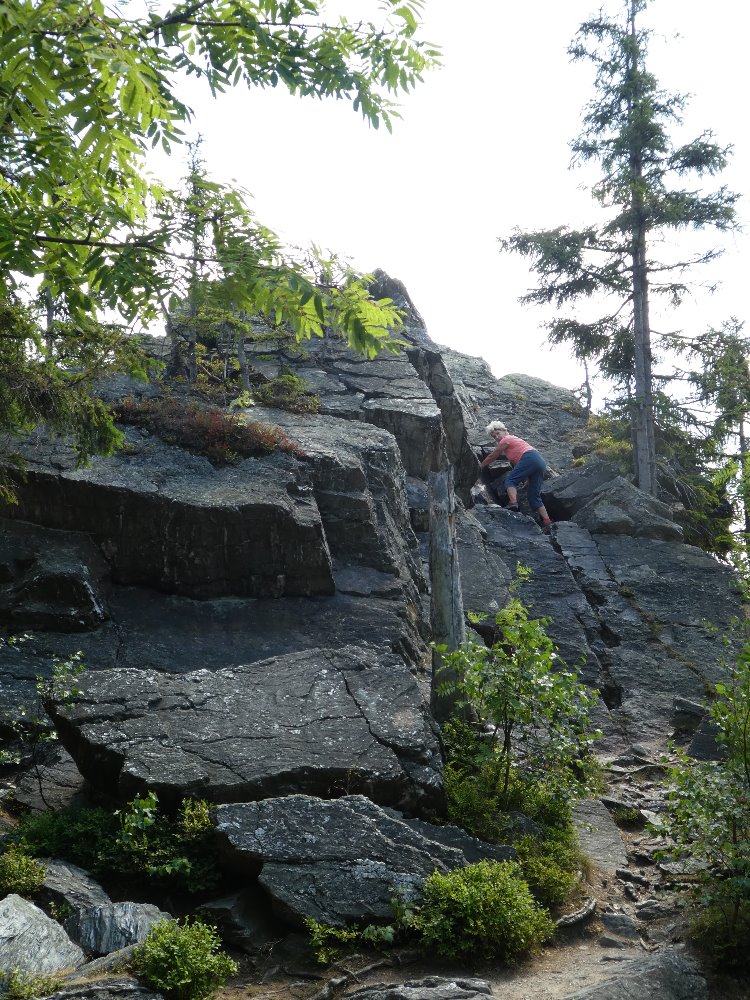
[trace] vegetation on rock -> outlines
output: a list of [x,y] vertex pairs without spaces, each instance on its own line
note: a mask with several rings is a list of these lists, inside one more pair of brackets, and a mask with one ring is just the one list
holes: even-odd
[[205,456],[215,465],[231,464],[243,458],[265,454],[278,450],[301,456],[301,451],[280,428],[257,421],[248,421],[240,415],[231,413],[217,406],[170,396],[153,399],[137,399],[130,397],[115,405],[113,411],[116,420],[122,423],[143,427],[156,434],[169,444],[176,445]]
[[457,959],[469,956],[510,961],[524,953],[535,950],[554,934],[554,925],[545,909],[536,903],[518,866],[511,862],[482,861],[446,874],[435,872],[425,881],[423,888],[424,899],[413,919],[426,949],[445,958]]
[[136,948],[133,963],[136,973],[150,987],[162,993],[167,1000],[209,1000],[231,975],[237,972],[238,966],[230,957],[221,951],[221,940],[214,928],[197,920],[181,924],[174,920],[165,920],[152,928],[143,944]]
[[46,866],[38,860],[16,845],[10,845],[0,856],[0,898],[8,894],[13,893],[25,897],[32,897],[41,887],[45,879]]
[[700,886],[696,894],[696,914],[692,927],[693,938],[723,967],[748,968],[747,944],[750,934],[750,639],[746,639],[736,664],[730,668],[727,681],[716,685],[714,698],[707,708],[722,755],[718,761],[697,761],[682,753],[671,773],[670,810],[662,829],[673,845],[669,853],[678,861],[695,863]]
[[22,850],[30,855],[61,858],[79,865],[99,877],[136,877],[194,892],[214,886],[218,880],[212,825],[208,805],[204,800],[184,799],[174,818],[159,811],[157,795],[150,792],[141,797],[135,797],[124,810],[72,807],[32,814],[21,818],[12,836]]
[[27,973],[21,970],[15,969],[10,972],[3,982],[3,995],[6,1000],[36,1000],[54,993],[63,986],[63,981],[59,976]]

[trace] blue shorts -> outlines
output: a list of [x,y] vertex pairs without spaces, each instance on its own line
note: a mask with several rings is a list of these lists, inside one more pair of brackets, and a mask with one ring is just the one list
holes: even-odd
[[544,505],[541,496],[541,489],[546,469],[546,464],[541,454],[534,450],[530,450],[523,454],[519,461],[505,478],[505,486],[512,486],[516,487],[526,480],[529,506],[535,511]]

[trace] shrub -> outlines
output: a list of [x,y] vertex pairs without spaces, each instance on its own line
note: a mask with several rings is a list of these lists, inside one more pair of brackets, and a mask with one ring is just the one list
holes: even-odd
[[134,969],[148,986],[162,993],[169,1000],[207,1000],[226,982],[227,978],[237,972],[238,966],[232,959],[220,950],[221,941],[215,929],[197,920],[180,924],[175,920],[167,920],[159,923],[152,928],[144,942],[134,952]]
[[25,897],[32,896],[40,889],[44,881],[46,869],[45,865],[15,845],[10,845],[0,857],[0,897],[12,893]]
[[151,792],[135,799],[125,809],[113,812],[100,808],[70,808],[31,815],[21,819],[14,835],[26,850],[37,855],[60,857],[80,865],[98,875],[116,874],[148,878],[193,892],[212,887],[218,879],[208,802],[201,800],[184,799],[175,818],[160,813],[156,793]]
[[469,956],[508,961],[525,952],[534,950],[554,934],[554,925],[546,911],[536,903],[516,863],[483,861],[446,874],[434,873],[423,883],[424,901],[414,919],[426,949],[446,958],[455,959]]
[[287,372],[268,382],[252,388],[251,394],[255,402],[297,413],[315,413],[319,411],[320,405],[320,397],[309,390],[304,380],[292,373]]
[[518,861],[524,877],[535,898],[546,907],[558,906],[570,897],[578,881],[579,873],[585,862],[581,855],[573,825],[569,822],[560,828],[545,828],[542,837],[523,836],[514,842]]
[[693,860],[702,865],[698,895],[701,911],[693,926],[694,937],[724,966],[747,967],[749,960],[747,945],[750,922],[750,639],[745,639],[736,665],[730,668],[728,683],[715,685],[716,697],[708,709],[725,756],[717,762],[696,761],[679,752],[677,765],[671,772],[670,810],[661,828],[674,842],[669,855],[679,860]]
[[67,807],[59,810],[50,810],[21,817],[15,834],[23,848],[36,855],[66,859],[96,873],[103,870],[103,856],[116,837],[118,828],[117,819],[112,813],[102,808]]
[[441,651],[446,672],[455,679],[442,687],[443,691],[457,691],[491,728],[487,737],[474,744],[474,768],[485,769],[485,777],[494,776],[496,783],[494,794],[501,809],[515,808],[519,787],[542,784],[548,797],[558,798],[564,806],[586,791],[588,751],[598,733],[589,729],[588,712],[598,695],[579,682],[575,673],[564,668],[546,631],[547,620],[532,618],[514,591],[531,575],[529,570],[519,565],[508,604],[496,616],[495,624],[499,638],[490,647],[470,641],[454,652]]
[[62,979],[53,975],[35,974],[27,973],[21,970],[16,969],[10,972],[4,984],[4,1000],[36,1000],[36,998],[47,996],[59,990],[63,984]]
[[114,417],[118,422],[144,427],[161,437],[166,443],[176,445],[205,456],[215,465],[231,464],[241,458],[266,454],[278,450],[300,455],[299,449],[280,428],[259,422],[247,422],[240,416],[229,413],[216,406],[170,397],[138,400],[130,397],[113,406]]

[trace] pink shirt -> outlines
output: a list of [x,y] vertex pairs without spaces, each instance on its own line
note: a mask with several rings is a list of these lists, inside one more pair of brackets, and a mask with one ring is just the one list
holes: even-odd
[[503,454],[515,467],[523,454],[534,449],[532,445],[520,438],[506,433],[498,442],[496,447],[490,455],[486,458],[482,464],[489,464]]

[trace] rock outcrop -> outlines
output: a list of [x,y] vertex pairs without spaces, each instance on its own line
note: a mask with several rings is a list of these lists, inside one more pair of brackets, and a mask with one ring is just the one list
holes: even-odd
[[[378,274],[376,288],[406,310],[402,351],[367,362],[328,335],[300,348],[269,335],[247,352],[258,379],[292,371],[321,397],[318,414],[254,407],[244,417],[278,424],[299,447],[296,455],[276,453],[217,468],[206,459],[128,426],[124,451],[80,469],[66,444],[39,433],[19,444],[29,470],[17,483],[19,504],[0,509],[0,622],[10,633],[33,632],[21,643],[0,645],[0,723],[13,724],[55,664],[81,650],[86,667],[81,697],[49,706],[65,749],[38,760],[33,777],[19,780],[18,800],[36,810],[91,795],[125,800],[151,789],[170,807],[189,794],[218,804],[217,835],[233,891],[204,905],[251,955],[308,916],[336,926],[389,919],[393,892],[415,895],[429,872],[510,855],[436,823],[444,804],[440,741],[429,713],[431,614],[429,476],[452,465],[459,504],[455,519],[463,608],[488,616],[475,628],[489,642],[519,562],[533,570],[519,595],[547,625],[563,659],[602,695],[596,713],[602,758],[623,780],[624,806],[646,821],[661,807],[650,792],[626,784],[661,753],[673,733],[701,729],[703,695],[725,671],[721,637],[740,610],[740,594],[729,568],[685,543],[672,506],[644,496],[615,465],[594,458],[582,463],[585,418],[572,393],[523,374],[494,378],[485,362],[434,345],[402,285]],[[0,949],[9,938],[42,941],[48,967],[27,952],[0,957],[0,968],[48,969],[83,965],[84,953],[116,955],[164,914],[113,901],[88,876],[52,861],[40,901],[68,907],[71,937],[36,907],[10,896],[0,903]],[[543,452],[551,470],[542,495],[557,524],[545,534],[530,515],[503,510],[477,483],[480,457],[491,448],[483,427],[497,417]],[[705,982],[682,954],[666,949],[576,996],[618,998],[642,993],[647,982],[671,1000],[705,996]],[[639,875],[622,911],[603,911],[600,935],[616,949],[639,948],[641,935],[661,949],[669,932],[657,930],[660,903],[638,896]],[[480,979],[431,979],[359,990],[361,1000],[471,1000],[493,994]],[[581,825],[599,830],[590,848],[608,880],[619,879],[631,860],[603,801],[581,807]],[[99,981],[66,986],[58,997],[154,997],[127,977],[89,962]],[[101,389],[108,399],[159,395],[159,386],[119,378]]]
[[272,900],[275,913],[300,926],[307,917],[335,927],[389,921],[393,917],[392,900],[395,894],[405,902],[418,900],[423,880],[434,871],[446,872],[480,859],[507,860],[515,854],[511,849],[482,843],[454,828],[414,822],[390,810],[382,809],[363,796],[348,796],[332,801],[297,795],[248,804],[221,806],[217,812],[217,831],[227,863],[239,871],[259,873],[259,881]]
[[346,790],[366,792],[375,801],[399,806],[410,812],[442,808],[439,748],[420,698],[418,684],[399,656],[359,647],[317,649],[231,669],[174,676],[134,668],[99,672],[82,682],[82,694],[71,708],[61,706],[53,715],[62,739],[84,776],[105,792],[117,789],[123,800],[152,788],[167,802],[177,802],[187,795],[204,797],[216,802],[239,802],[297,792],[335,797]]

